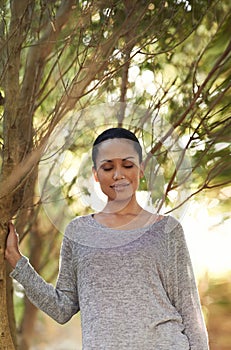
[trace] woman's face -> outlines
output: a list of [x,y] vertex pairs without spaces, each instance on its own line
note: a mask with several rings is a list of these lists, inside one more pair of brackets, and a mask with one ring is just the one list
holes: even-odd
[[138,188],[140,179],[143,175],[143,166],[139,162],[139,156],[134,147],[134,142],[126,139],[116,138],[103,141],[98,147],[98,152],[96,160],[96,169],[93,167],[93,171],[95,179],[100,185],[102,191],[107,196],[109,201],[116,200],[120,201],[123,200],[127,200],[133,196]]

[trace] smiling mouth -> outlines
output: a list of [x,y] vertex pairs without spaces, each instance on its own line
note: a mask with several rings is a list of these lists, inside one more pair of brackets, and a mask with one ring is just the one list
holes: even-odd
[[109,187],[113,188],[115,190],[122,190],[129,186],[131,184],[127,183],[125,184],[116,184]]

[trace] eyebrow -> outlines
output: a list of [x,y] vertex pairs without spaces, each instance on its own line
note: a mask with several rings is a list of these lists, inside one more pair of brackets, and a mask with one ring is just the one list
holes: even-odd
[[[129,157],[123,158],[122,161],[125,161],[129,159],[133,159],[136,157],[130,156]],[[105,159],[101,161],[100,162],[100,163],[107,162],[111,162],[113,161],[109,159]]]

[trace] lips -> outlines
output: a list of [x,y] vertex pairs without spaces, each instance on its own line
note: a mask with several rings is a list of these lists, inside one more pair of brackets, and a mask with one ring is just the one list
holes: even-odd
[[110,186],[112,188],[116,190],[122,190],[129,186],[131,184],[127,182],[118,182],[120,183],[116,183]]

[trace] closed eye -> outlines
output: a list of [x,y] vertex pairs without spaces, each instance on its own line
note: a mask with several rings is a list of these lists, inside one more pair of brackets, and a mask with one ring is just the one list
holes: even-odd
[[105,171],[109,171],[113,169],[114,168],[101,168]]
[[[129,168],[133,168],[134,165],[124,165],[124,168],[129,169]],[[105,171],[110,171],[114,168],[101,168]]]

